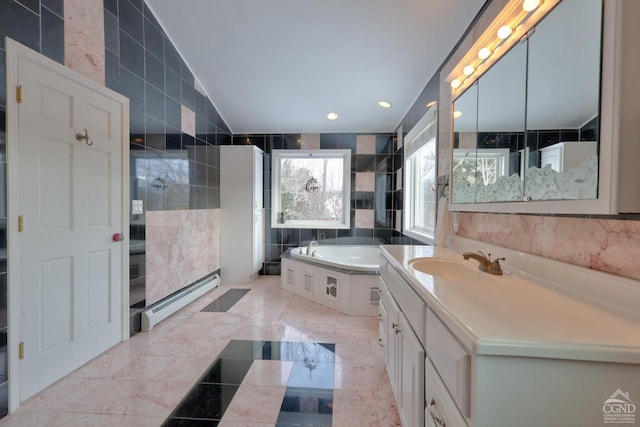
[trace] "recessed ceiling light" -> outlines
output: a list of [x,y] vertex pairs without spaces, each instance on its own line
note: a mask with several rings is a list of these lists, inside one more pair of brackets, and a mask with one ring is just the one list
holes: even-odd
[[451,81],[451,87],[455,89],[459,88],[462,84],[462,83],[459,79],[455,79]]
[[453,115],[454,119],[456,119],[462,116],[462,112],[460,111],[454,111]]
[[497,32],[497,36],[501,39],[505,39],[511,35],[512,31],[513,31],[511,27],[507,25],[503,25],[505,26],[500,27]]
[[327,114],[327,118],[330,120],[336,120],[338,118],[338,114],[333,112]]
[[387,108],[391,108],[391,103],[390,103],[386,101],[379,101],[378,104],[380,107]]

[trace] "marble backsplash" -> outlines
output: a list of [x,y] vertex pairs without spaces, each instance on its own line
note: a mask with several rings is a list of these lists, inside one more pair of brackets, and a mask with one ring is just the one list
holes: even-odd
[[568,217],[456,212],[454,216],[454,223],[458,235],[537,255],[618,275],[640,280],[640,221],[596,218],[576,218]]
[[147,273],[146,292],[146,303],[150,305],[196,281],[220,268],[220,209],[203,209],[197,210],[150,211],[146,215],[146,269]]

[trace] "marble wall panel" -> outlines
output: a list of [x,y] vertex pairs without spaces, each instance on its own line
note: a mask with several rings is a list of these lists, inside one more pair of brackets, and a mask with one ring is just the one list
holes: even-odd
[[147,249],[146,264],[147,272],[146,295],[147,305],[152,304],[215,271],[220,268],[220,209],[203,209],[201,210],[166,211],[151,211],[147,213]]
[[103,85],[105,84],[105,41],[103,0],[64,0],[64,22],[65,40],[64,57],[66,66]]

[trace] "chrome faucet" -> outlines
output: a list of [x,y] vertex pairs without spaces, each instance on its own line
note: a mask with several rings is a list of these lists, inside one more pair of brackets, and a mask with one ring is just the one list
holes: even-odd
[[498,258],[491,262],[491,253],[486,256],[480,251],[477,252],[464,252],[463,257],[466,261],[470,258],[474,259],[479,262],[479,270],[486,272],[496,275],[502,275],[503,273],[502,269],[499,262],[505,260],[505,258]]
[[311,255],[310,250],[311,247],[318,244],[317,243],[315,240],[311,240],[308,245],[306,251],[306,255]]

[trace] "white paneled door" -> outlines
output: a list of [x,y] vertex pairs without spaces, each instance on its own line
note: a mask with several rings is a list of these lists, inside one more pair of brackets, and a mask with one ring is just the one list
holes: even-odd
[[22,348],[19,363],[20,401],[24,400],[119,342],[123,337],[123,247],[122,238],[123,226],[122,202],[123,111],[128,109],[126,101],[80,79],[63,67],[26,55],[18,55],[17,62],[21,98],[17,104],[17,148],[17,173],[17,206],[11,211],[18,215],[14,244],[18,245],[18,287],[20,304],[19,333]]

